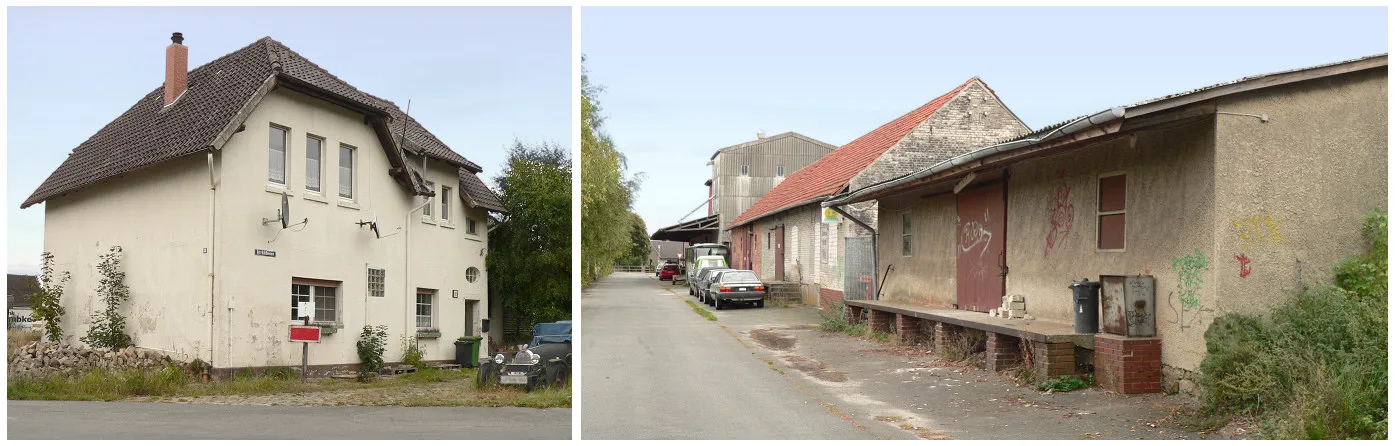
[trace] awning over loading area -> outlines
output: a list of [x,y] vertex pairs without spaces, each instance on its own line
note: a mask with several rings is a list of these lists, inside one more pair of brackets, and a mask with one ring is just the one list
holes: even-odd
[[686,242],[690,244],[699,243],[715,243],[718,239],[718,234],[720,223],[720,214],[713,214],[704,217],[684,222],[671,226],[659,229],[651,236],[651,240],[660,240]]

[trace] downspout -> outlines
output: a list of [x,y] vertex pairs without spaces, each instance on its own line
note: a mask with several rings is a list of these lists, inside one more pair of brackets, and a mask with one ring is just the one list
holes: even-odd
[[830,206],[831,209],[871,232],[872,236],[873,264],[873,286],[877,288],[874,294],[874,300],[879,300],[881,287],[877,285],[877,279],[876,275],[879,270],[879,259],[878,236],[876,229],[870,226],[842,208],[841,206]]
[[[209,170],[210,190],[208,234],[209,234],[207,254],[209,293],[209,334],[208,338],[209,354],[209,369],[215,360],[214,352],[215,338],[215,295],[215,259],[214,246],[216,239],[216,179],[212,149],[206,153],[206,157]],[[205,369],[204,379],[208,380],[208,371]]]

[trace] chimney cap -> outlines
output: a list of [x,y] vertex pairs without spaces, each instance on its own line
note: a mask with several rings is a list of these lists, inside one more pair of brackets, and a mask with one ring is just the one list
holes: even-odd
[[182,32],[174,32],[171,37],[172,42],[175,44],[182,44],[184,38]]

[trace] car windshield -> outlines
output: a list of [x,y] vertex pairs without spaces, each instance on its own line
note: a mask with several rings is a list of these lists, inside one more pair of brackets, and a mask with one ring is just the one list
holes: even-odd
[[760,282],[757,276],[751,271],[728,271],[721,275],[720,281],[724,283]]

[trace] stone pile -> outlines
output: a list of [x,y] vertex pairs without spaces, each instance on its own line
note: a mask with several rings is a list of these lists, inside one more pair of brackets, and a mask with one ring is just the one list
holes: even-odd
[[1002,297],[1002,305],[989,311],[990,316],[1010,319],[1015,318],[1020,318],[1030,320],[1035,318],[1027,313],[1026,308],[1025,296],[1019,295],[1007,295]]
[[64,343],[40,341],[30,343],[8,353],[8,375],[13,376],[29,376],[71,372],[102,368],[112,369],[161,367],[165,365],[177,362],[167,356],[153,351],[137,349],[132,347],[116,350],[89,347]]

